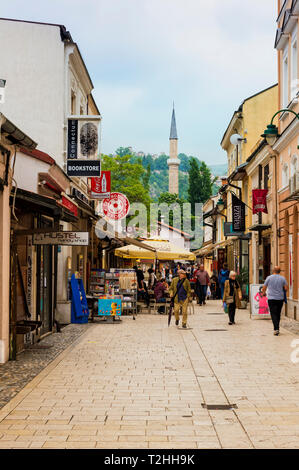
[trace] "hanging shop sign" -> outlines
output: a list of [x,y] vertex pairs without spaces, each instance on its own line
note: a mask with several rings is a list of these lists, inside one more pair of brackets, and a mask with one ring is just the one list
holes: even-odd
[[110,198],[111,192],[111,171],[102,171],[100,177],[92,178],[90,179],[91,185],[91,190],[90,194],[92,198],[99,199],[103,199]]
[[234,195],[232,195],[232,204],[233,224],[233,231],[236,232],[244,232],[245,230],[245,204],[238,198]]
[[234,237],[239,236],[237,237],[242,237],[244,236],[244,232],[234,232],[233,230],[233,226],[232,222],[225,222],[224,225],[224,236],[227,237]]
[[258,214],[256,213],[262,212],[268,214],[267,204],[267,200],[266,200],[268,192],[268,190],[264,189],[256,189],[252,191],[253,210],[253,214]]
[[68,122],[68,145],[67,158],[70,159],[77,159],[78,157],[78,120],[73,119],[69,119]]
[[67,161],[67,172],[68,176],[86,177],[95,176],[99,176],[101,173],[101,164],[100,160],[73,160],[71,159]]
[[99,151],[98,144],[99,146],[99,124],[101,120],[101,116],[89,115],[81,115],[68,118],[68,135],[67,158],[70,159],[77,159],[84,158],[92,160],[97,158]]
[[64,232],[56,232],[33,234],[33,245],[54,245],[75,246],[89,246],[89,232],[70,232],[66,231]]
[[110,198],[104,199],[102,203],[102,208],[104,215],[113,220],[120,220],[126,217],[129,212],[130,208],[130,204],[128,199],[125,195],[121,193],[116,192],[111,194]]

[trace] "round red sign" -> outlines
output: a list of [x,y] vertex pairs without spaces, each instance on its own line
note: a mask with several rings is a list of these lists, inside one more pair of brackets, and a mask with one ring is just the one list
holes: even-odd
[[110,198],[103,199],[102,207],[104,215],[111,219],[115,220],[119,220],[123,218],[128,214],[130,207],[129,201],[125,195],[121,193],[111,193]]

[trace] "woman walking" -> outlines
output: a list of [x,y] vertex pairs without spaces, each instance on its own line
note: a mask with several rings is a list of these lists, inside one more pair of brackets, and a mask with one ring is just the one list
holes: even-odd
[[239,283],[236,279],[236,272],[231,271],[229,275],[229,279],[225,281],[224,288],[223,299],[223,303],[226,303],[228,307],[229,325],[235,324],[235,314],[236,308],[240,308],[242,298],[242,294]]

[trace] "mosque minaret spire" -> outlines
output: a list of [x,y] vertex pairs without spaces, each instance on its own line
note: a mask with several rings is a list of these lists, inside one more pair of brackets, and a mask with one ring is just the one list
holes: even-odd
[[169,141],[170,139],[170,154],[169,152],[170,157],[167,162],[169,169],[169,193],[174,194],[179,194],[179,169],[180,161],[178,158],[178,140],[176,124],[175,111],[173,104],[173,109],[171,123],[170,136]]

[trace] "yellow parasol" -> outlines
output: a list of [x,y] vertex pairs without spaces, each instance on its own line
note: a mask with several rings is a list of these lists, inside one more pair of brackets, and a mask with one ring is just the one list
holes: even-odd
[[193,253],[170,242],[166,240],[156,240],[148,239],[142,241],[156,250],[156,254],[150,251],[133,245],[124,246],[115,250],[115,255],[122,258],[132,259],[165,260],[176,260],[195,261],[196,257]]

